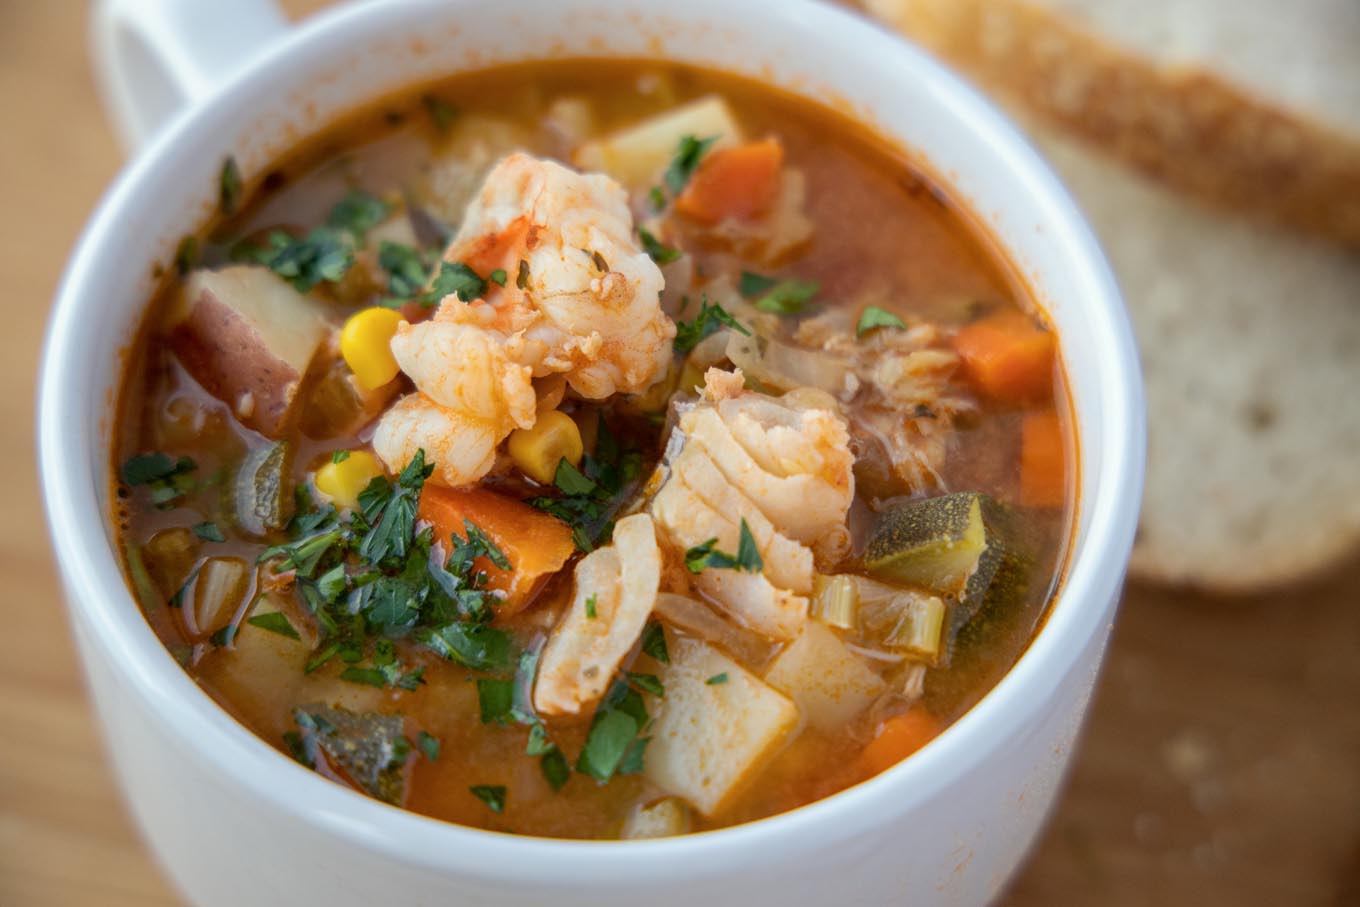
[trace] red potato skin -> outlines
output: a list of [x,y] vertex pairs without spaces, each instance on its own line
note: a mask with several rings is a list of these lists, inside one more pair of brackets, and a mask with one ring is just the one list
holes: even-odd
[[254,328],[212,293],[205,290],[189,309],[187,316],[170,331],[170,345],[188,372],[213,396],[225,402],[243,424],[272,439],[280,438],[286,433],[292,405],[304,377],[288,364],[271,356],[264,340]]

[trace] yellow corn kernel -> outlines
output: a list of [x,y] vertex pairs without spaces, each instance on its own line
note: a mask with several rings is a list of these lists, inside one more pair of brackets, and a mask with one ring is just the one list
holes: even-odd
[[380,307],[372,307],[357,312],[348,319],[342,329],[340,337],[341,354],[362,387],[371,390],[381,387],[394,379],[400,369],[390,348],[390,342],[403,318],[397,310]]
[[543,484],[552,484],[559,462],[564,458],[574,466],[579,466],[584,450],[580,430],[572,419],[562,412],[555,410],[539,415],[533,428],[514,430],[509,437],[508,448],[511,459],[518,469],[527,476]]
[[384,470],[375,456],[366,450],[351,451],[339,462],[335,462],[334,457],[315,472],[313,479],[316,489],[340,509],[354,509],[357,505],[359,495],[373,479],[384,474]]

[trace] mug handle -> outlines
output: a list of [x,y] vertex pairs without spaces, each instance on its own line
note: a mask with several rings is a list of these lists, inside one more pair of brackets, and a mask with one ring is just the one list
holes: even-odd
[[91,41],[96,74],[106,109],[126,151],[135,152],[180,110],[212,94],[228,77],[288,29],[287,19],[273,0],[97,0],[93,11]]

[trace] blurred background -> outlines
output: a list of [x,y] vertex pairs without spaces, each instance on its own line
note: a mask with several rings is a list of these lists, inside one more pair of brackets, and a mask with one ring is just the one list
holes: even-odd
[[[931,48],[1006,106],[1055,164],[1100,233],[1128,298],[1146,365],[1152,427],[1148,492],[1130,586],[1070,783],[1036,852],[1003,904],[1360,905],[1360,473],[1360,17],[1357,0],[1145,0],[865,0],[858,8]],[[100,752],[50,558],[33,463],[34,384],[42,332],[64,259],[122,158],[100,109],[86,52],[87,4],[78,0],[0,0],[0,105],[9,127],[0,149],[0,266],[10,303],[0,341],[0,501],[0,568],[7,582],[0,635],[0,905],[178,905],[133,830]],[[301,18],[330,4],[323,0],[286,0],[288,13]]]

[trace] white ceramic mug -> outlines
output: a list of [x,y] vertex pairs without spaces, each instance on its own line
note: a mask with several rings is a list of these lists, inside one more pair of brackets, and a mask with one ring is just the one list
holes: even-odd
[[[96,50],[110,106],[128,143],[142,148],[103,201],[73,254],[52,315],[41,379],[39,430],[44,493],[74,629],[111,756],[135,816],[170,876],[197,906],[435,904],[692,907],[697,904],[859,905],[984,903],[996,895],[1036,838],[1065,772],[1108,638],[1135,525],[1143,474],[1144,420],[1138,364],[1125,312],[1095,241],[1063,189],[1024,141],[989,105],[921,53],[843,11],[802,0],[408,0],[346,6],[290,30],[267,0],[107,0],[95,7]],[[975,212],[1025,274],[1056,324],[1072,389],[1080,447],[1079,523],[1066,582],[1041,633],[1001,684],[922,752],[878,777],[802,809],[739,827],[652,842],[575,842],[511,836],[455,826],[401,811],[333,784],[290,761],[228,716],[184,673],[144,621],[120,571],[110,521],[111,428],[122,359],[154,286],[153,268],[212,211],[219,162],[230,152],[250,175],[290,144],[359,104],[412,83],[490,64],[548,57],[604,55],[674,59],[751,75],[855,115],[914,154]]]

